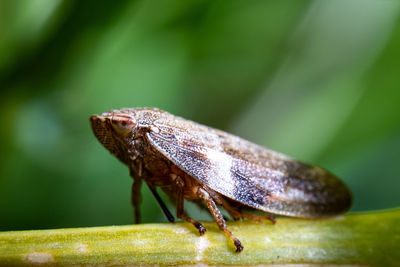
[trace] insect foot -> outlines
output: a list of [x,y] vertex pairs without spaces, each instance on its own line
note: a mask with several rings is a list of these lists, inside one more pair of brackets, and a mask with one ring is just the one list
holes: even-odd
[[243,249],[244,248],[239,240],[237,238],[234,240],[234,244],[236,247],[236,252],[241,252]]
[[199,231],[200,236],[204,235],[206,232],[207,231],[205,227],[200,223],[196,223],[195,226]]

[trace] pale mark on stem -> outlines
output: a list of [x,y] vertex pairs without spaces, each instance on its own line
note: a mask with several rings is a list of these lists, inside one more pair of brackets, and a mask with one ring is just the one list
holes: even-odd
[[76,250],[79,252],[87,252],[88,248],[88,245],[83,243],[78,243],[77,247],[76,245]]
[[195,244],[196,246],[197,253],[196,257],[196,261],[202,261],[204,252],[209,246],[210,245],[210,241],[204,236],[200,236],[197,240]]
[[54,262],[54,258],[53,258],[52,254],[45,252],[31,252],[33,253],[29,253],[26,257],[26,261],[30,263],[45,263]]
[[331,218],[335,220],[337,221],[340,221],[345,219],[345,216],[341,215]]
[[174,229],[174,233],[180,234],[189,233],[189,232],[190,231],[185,228],[176,228],[178,229]]

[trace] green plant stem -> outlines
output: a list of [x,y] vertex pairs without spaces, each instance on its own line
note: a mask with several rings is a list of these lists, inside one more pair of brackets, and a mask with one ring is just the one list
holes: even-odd
[[133,265],[174,264],[207,264],[211,265],[226,264],[239,265],[262,264],[345,264],[391,266],[400,266],[400,208],[395,210],[358,214],[352,214],[324,220],[308,220],[279,217],[276,224],[272,225],[268,222],[261,224],[245,221],[228,223],[228,227],[242,242],[245,251],[235,254],[233,245],[218,229],[215,223],[203,223],[208,231],[202,238],[191,224],[184,223],[148,224],[125,226],[114,226],[68,229],[0,232],[0,265],[42,264],[47,265],[104,265],[102,266],[129,264]]

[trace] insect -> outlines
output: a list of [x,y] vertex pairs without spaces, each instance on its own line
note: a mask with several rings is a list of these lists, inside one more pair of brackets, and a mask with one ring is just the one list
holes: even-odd
[[[208,208],[219,227],[232,241],[238,253],[243,250],[242,243],[227,228],[225,220],[217,206],[222,206],[234,220],[245,218],[255,221],[267,219],[275,224],[275,218],[268,213],[297,217],[310,218],[328,217],[345,212],[350,208],[352,200],[351,193],[346,185],[332,174],[322,168],[302,163],[286,156],[222,131],[181,118],[156,108],[126,108],[118,110],[114,110],[90,117],[93,132],[102,145],[130,168],[130,174],[134,180],[131,191],[131,199],[134,209],[136,223],[140,223],[140,191],[143,180],[148,186],[170,222],[175,220],[157,193],[156,188],[160,187],[177,207],[175,216],[194,225],[202,236],[206,231],[203,225],[186,214],[184,210],[184,198]],[[249,208],[267,212],[266,216],[246,213]]]

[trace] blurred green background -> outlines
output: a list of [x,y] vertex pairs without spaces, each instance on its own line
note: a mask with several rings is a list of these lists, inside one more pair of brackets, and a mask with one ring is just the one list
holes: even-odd
[[[49,228],[128,224],[133,222],[130,194],[131,179],[127,168],[100,145],[91,132],[88,116],[122,107],[155,106],[173,113],[232,133],[304,161],[323,166],[338,175],[351,187],[355,199],[352,211],[374,210],[400,206],[398,169],[400,150],[400,3],[395,1],[342,0],[322,1],[113,1],[0,0],[0,112],[2,121],[0,135],[0,230]],[[142,208],[144,222],[166,221],[147,188],[143,188],[144,200]],[[189,214],[196,218],[211,218],[192,207],[188,205]]]

